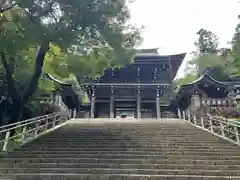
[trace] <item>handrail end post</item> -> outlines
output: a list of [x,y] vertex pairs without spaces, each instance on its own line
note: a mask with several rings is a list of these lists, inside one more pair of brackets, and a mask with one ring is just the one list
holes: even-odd
[[194,124],[197,125],[197,119],[196,115],[193,116],[194,120]]
[[182,119],[181,114],[181,112],[179,108],[177,110],[179,120],[180,119]]
[[8,131],[7,132],[5,136],[4,144],[3,145],[3,150],[2,148],[3,152],[6,152],[8,148],[8,144],[10,136],[10,130]]
[[24,144],[26,136],[27,126],[24,126],[21,134],[21,144]]
[[239,144],[240,146],[240,139],[238,130],[237,126],[234,126],[234,128],[236,139],[237,144]]
[[204,119],[202,115],[201,118],[201,127],[204,128],[205,128],[204,123]]
[[223,121],[220,121],[221,133],[223,137],[225,137],[224,126],[222,122]]

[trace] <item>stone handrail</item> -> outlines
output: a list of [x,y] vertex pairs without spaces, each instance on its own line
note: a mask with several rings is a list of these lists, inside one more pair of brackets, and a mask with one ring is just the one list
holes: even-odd
[[59,106],[62,111],[68,113],[66,114],[70,114],[70,111],[63,101],[60,99],[59,102],[58,106],[59,104]]
[[225,139],[231,142],[240,146],[240,124],[239,122],[231,121],[221,117],[215,117],[209,114],[206,114],[202,116],[197,118],[194,114],[191,114],[189,110],[187,111],[182,111],[178,110],[178,116],[179,118],[187,121],[193,125],[210,132],[213,134]]
[[15,123],[3,126],[0,127],[0,151],[4,152],[8,151],[9,141],[18,141],[21,145],[25,144],[30,141],[35,139],[40,136],[59,127],[69,120],[70,118],[69,114],[58,112],[59,113],[54,113],[43,116],[38,117]]

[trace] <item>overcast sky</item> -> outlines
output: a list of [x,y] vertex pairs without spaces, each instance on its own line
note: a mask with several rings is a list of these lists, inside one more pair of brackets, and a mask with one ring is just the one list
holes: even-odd
[[[132,22],[138,25],[142,25],[145,27],[142,35],[144,40],[140,48],[152,48],[159,47],[160,54],[170,54],[186,52],[191,52],[194,48],[194,42],[196,39],[196,32],[202,28],[212,31],[220,37],[221,46],[226,46],[227,42],[231,40],[233,34],[237,23],[237,17],[240,13],[240,3],[236,0],[136,0],[135,2],[129,5],[132,17]],[[179,72],[179,76],[183,76],[184,67],[184,63]],[[190,58],[187,55],[185,62]]]

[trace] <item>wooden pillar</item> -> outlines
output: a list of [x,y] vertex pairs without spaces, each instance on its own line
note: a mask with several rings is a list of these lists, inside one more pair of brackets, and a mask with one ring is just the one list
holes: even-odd
[[137,95],[137,119],[141,119],[141,96],[139,92]]
[[157,119],[160,119],[161,117],[161,112],[160,103],[160,99],[158,95],[156,98],[156,107],[157,115]]
[[156,101],[156,105],[157,119],[160,119],[161,118],[161,114],[160,101],[160,90],[158,86],[157,88]]
[[141,97],[140,86],[138,86],[137,95],[137,119],[141,119]]
[[111,95],[110,100],[110,113],[109,117],[112,118],[114,118],[114,97],[115,96]]
[[91,107],[90,118],[95,118],[95,99],[96,99],[94,95],[93,95],[91,99]]

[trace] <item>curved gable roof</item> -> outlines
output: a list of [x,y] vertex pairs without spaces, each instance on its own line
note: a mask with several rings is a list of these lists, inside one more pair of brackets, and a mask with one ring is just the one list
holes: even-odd
[[230,86],[228,85],[223,82],[221,82],[213,78],[207,74],[204,74],[197,79],[187,84],[183,85],[180,87],[178,92],[180,92],[187,88],[191,87],[197,84],[205,81],[209,83],[214,84],[217,86],[223,87],[227,87],[226,88]]
[[50,74],[46,74],[47,77],[51,80],[61,85],[68,86],[72,86],[72,85],[59,80],[54,77]]

